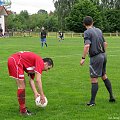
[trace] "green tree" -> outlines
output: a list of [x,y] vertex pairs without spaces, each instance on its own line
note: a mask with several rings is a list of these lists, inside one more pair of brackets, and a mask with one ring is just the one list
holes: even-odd
[[30,21],[29,19],[30,23],[30,29],[35,30],[42,27],[43,25],[44,27],[45,21],[48,17],[48,14],[34,14],[30,16]]
[[6,29],[8,30],[12,30],[10,29],[14,28],[14,22],[13,22],[15,15],[14,14],[10,14],[10,15],[6,17]]
[[116,9],[120,9],[120,0],[89,0],[92,2],[96,5],[97,5],[101,8],[104,9],[108,8],[106,9],[114,9],[112,8]]
[[75,32],[82,32],[86,29],[83,27],[83,22],[82,24],[83,19],[85,16],[89,16],[93,17],[95,26],[102,28],[100,27],[102,27],[101,20],[102,19],[100,15],[100,13],[97,8],[93,3],[88,0],[82,0],[84,1],[79,1],[79,3],[76,3],[73,8],[69,16],[69,17],[66,18],[67,24],[68,29]]
[[29,15],[27,11],[28,10],[23,10],[25,11],[21,11],[19,15],[19,18],[22,23],[22,26],[21,26],[23,30],[25,30],[29,29]]
[[15,18],[13,19],[14,25],[14,30],[17,30],[15,31],[19,30],[23,30],[25,27],[23,23],[24,23],[24,18],[23,17],[19,15],[15,15]]
[[48,14],[46,10],[41,9],[36,13],[41,14]]
[[19,15],[23,17],[27,20],[29,19],[29,14],[27,10],[22,10]]
[[48,31],[58,31],[58,20],[56,16],[52,15],[48,16],[48,20],[47,18],[44,25],[45,27]]
[[57,14],[58,20],[59,29],[62,30],[66,29],[66,24],[65,20],[66,16],[68,16],[70,12],[72,7],[73,7],[74,3],[78,0],[53,0],[55,8],[57,8],[55,10]]
[[8,29],[21,30],[25,30],[29,28],[29,15],[27,11],[21,11],[20,14],[12,14],[8,16],[6,21],[7,27]]
[[114,9],[110,9],[112,10],[108,10],[104,12],[104,23],[103,23],[105,28],[104,29],[105,32],[114,32],[119,31],[120,33],[120,10]]
[[27,12],[23,11],[19,14],[13,14],[8,16],[6,21],[7,25],[7,28],[10,29],[14,29],[15,31],[22,30],[31,30],[31,29],[35,31],[36,31],[40,30],[43,25],[48,31],[57,31],[58,29],[58,22],[57,18],[54,14],[54,13],[51,12],[50,14],[46,14],[42,13],[40,14],[35,14],[29,15],[25,13]]

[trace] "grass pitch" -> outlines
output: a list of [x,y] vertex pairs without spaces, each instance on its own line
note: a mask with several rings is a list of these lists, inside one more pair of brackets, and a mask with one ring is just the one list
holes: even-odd
[[[90,89],[91,87],[89,75],[89,59],[87,56],[84,66],[82,67],[79,65],[83,50],[83,38],[66,38],[64,41],[58,42],[58,40],[54,38],[47,38],[48,47],[41,48],[39,38],[27,37],[22,37],[20,38],[0,38],[0,120],[19,120],[23,119],[28,120],[83,120],[120,120],[120,111],[119,113],[120,105],[120,82],[119,78],[120,78],[119,72],[120,68],[120,37],[107,37],[106,40],[108,42],[107,55],[108,53],[107,74],[111,81],[113,88],[114,95],[117,102],[112,104],[108,102],[109,96],[104,84],[100,78],[99,81],[99,90],[97,94],[96,101],[96,107],[89,107],[85,105],[90,100]],[[14,79],[13,79],[8,76],[7,63],[7,58],[12,54],[19,51],[31,51],[36,53],[44,57],[51,57],[54,61],[54,68],[47,73],[43,71],[42,79],[44,92],[48,100],[48,105],[45,109],[36,107],[35,104],[33,94],[28,82],[28,78],[26,74],[26,105],[30,111],[35,112],[36,115],[25,117],[19,115],[19,109],[16,94],[17,87]]]

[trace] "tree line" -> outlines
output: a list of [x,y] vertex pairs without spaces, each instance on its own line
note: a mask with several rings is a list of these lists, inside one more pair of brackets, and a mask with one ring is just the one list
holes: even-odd
[[12,14],[7,17],[6,22],[6,26],[8,30],[19,31],[27,31],[25,30],[39,31],[43,25],[45,27],[47,31],[52,32],[50,31],[56,32],[60,30],[61,31],[68,31],[79,32],[83,32],[85,29],[82,22],[84,17],[87,16],[92,16],[94,20],[94,24],[97,28],[98,27],[104,31],[102,32],[113,32],[120,31],[120,0],[53,0],[54,8],[55,6],[55,10],[53,13],[52,11],[49,13],[45,10],[40,9],[36,14],[34,14],[30,15],[27,10],[21,11],[20,14]]

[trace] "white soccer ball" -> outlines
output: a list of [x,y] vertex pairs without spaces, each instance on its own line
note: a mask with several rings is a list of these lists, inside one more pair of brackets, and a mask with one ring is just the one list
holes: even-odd
[[36,105],[37,106],[42,107],[46,107],[48,103],[48,101],[46,97],[45,98],[45,103],[43,104],[41,104],[40,96],[38,97],[37,97],[35,101]]

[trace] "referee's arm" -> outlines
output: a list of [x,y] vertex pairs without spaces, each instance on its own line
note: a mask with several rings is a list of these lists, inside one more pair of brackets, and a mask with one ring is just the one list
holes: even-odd
[[84,47],[83,53],[82,57],[85,58],[88,53],[90,45],[91,44],[86,44]]
[[87,55],[89,50],[90,44],[86,44],[84,47],[83,53],[80,63],[81,66],[84,64],[86,55]]

